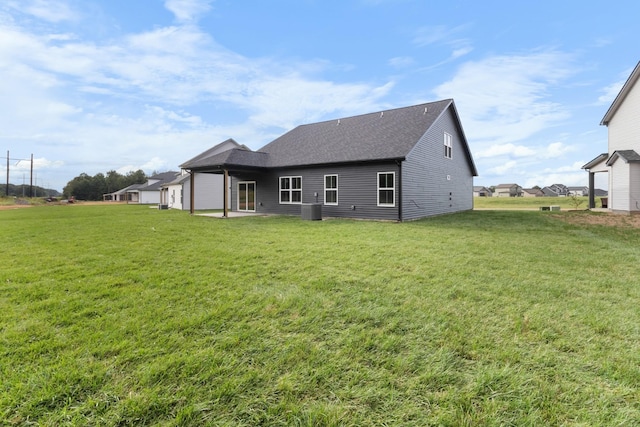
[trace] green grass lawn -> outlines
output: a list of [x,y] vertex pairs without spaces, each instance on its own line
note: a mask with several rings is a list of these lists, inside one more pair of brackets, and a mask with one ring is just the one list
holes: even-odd
[[103,206],[40,206],[0,213],[0,425],[74,425],[381,426],[404,425],[623,426],[640,424],[640,288],[638,276],[640,229],[589,225],[580,218],[601,214],[588,212],[474,211],[405,223],[340,220],[303,221],[296,217],[255,217],[221,220],[131,205]]
[[[575,199],[571,197],[519,197],[515,198],[501,197],[474,197],[474,208],[479,209],[537,209],[541,206],[549,206],[553,205],[560,206],[562,210],[586,210],[588,206],[588,197],[578,197]],[[595,198],[597,208],[601,208],[601,201],[599,196]]]

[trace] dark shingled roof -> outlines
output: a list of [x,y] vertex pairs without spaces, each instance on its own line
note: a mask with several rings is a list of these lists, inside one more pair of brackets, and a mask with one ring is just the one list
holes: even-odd
[[219,169],[236,167],[262,169],[267,167],[268,157],[267,153],[249,151],[245,149],[238,148],[225,151],[216,155],[183,164],[181,167],[194,171],[203,170],[208,170],[214,167]]
[[270,167],[280,167],[389,159],[403,159],[435,121],[452,102],[452,99],[424,104],[350,117],[299,126],[276,139],[264,147],[260,151],[270,154]]
[[[459,122],[452,98],[439,101],[344,118],[303,125],[297,127],[274,140],[256,152],[234,149],[207,158],[185,163],[181,167],[196,171],[238,167],[261,168],[276,168],[399,159],[404,159],[414,147],[420,139],[450,105]],[[462,128],[460,131],[473,174],[477,175]]]
[[188,164],[192,164],[200,161],[214,156],[220,153],[229,149],[237,149],[250,150],[249,148],[236,142],[234,139],[230,138],[203,152],[192,158],[183,163],[180,167],[184,169],[184,165]]
[[636,151],[632,150],[618,150],[613,153],[607,161],[608,166],[614,163],[618,157],[622,158],[626,163],[633,162],[640,162],[640,155]]

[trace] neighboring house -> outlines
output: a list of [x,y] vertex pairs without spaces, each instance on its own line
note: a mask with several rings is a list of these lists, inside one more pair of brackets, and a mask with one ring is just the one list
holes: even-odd
[[540,197],[544,196],[544,192],[541,189],[537,188],[523,188],[522,191],[522,197]]
[[[170,182],[162,185],[161,203],[167,205],[167,208],[172,209],[183,209],[184,201],[184,194],[189,193],[188,188],[185,192],[185,186],[189,185],[190,179],[190,175],[186,172],[183,171],[177,178]],[[221,205],[220,207],[216,209],[221,209]]]
[[161,191],[162,185],[174,180],[181,173],[179,172],[171,171],[157,174],[149,178],[145,184],[137,184],[127,187],[126,192],[126,197],[131,203],[150,204],[161,204]]
[[554,184],[550,186],[542,187],[542,191],[546,197],[565,197],[569,195],[569,188],[562,184]]
[[[589,189],[594,190],[594,174],[608,172],[608,208],[611,212],[640,214],[640,82],[640,61],[638,63],[616,97],[600,123],[608,127],[608,152],[599,155],[582,167],[589,172]],[[595,191],[590,191],[589,204],[590,209],[595,207]]]
[[[478,175],[453,100],[448,99],[435,102],[298,126],[257,151],[232,149],[208,158],[184,163],[181,167],[193,173],[211,173],[224,174],[223,189],[230,180],[231,193],[230,202],[232,210],[275,214],[300,215],[312,204],[321,208],[322,216],[375,219],[401,221],[473,209],[473,177]],[[192,200],[191,212],[195,208]]]
[[494,197],[522,197],[522,187],[516,184],[500,184],[495,187],[494,192]]
[[[123,202],[124,201],[138,203],[138,193],[128,193],[128,191],[139,187],[139,184],[134,184],[119,190],[111,193],[103,194],[103,201]],[[135,196],[135,199],[132,198]]]
[[474,186],[473,189],[474,197],[492,197],[492,192],[490,188],[482,186]]
[[589,192],[589,188],[585,186],[581,186],[575,187],[569,186],[571,187],[567,187],[568,191],[568,196],[588,196]]
[[[204,173],[196,173],[190,174],[183,168],[182,173],[174,180],[162,186],[163,196],[163,201],[170,208],[185,210],[189,210],[191,205],[191,187],[193,178],[194,193],[199,195],[194,201],[194,210],[217,209],[223,209],[224,205],[223,200],[223,176],[218,174]],[[192,163],[201,161],[231,149],[249,150],[246,146],[239,144],[232,139],[228,139],[196,156],[184,163]]]

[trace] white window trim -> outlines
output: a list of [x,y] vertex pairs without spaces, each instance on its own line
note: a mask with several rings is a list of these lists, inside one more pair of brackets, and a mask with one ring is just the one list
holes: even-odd
[[[328,175],[324,175],[324,204],[327,205],[338,205],[339,197],[339,179],[337,174],[326,174]],[[334,188],[327,188],[326,185],[327,180],[326,182],[327,177],[335,177],[336,179],[336,187]],[[327,202],[327,191],[335,191],[336,193],[336,202]]]
[[[278,186],[279,190],[278,194],[279,200],[279,204],[302,204],[302,176],[280,176],[278,179]],[[293,189],[291,184],[295,178],[300,178],[300,189]],[[289,189],[282,189],[282,181],[283,177],[289,179],[290,187]],[[289,202],[283,202],[281,198],[282,191],[289,191]],[[299,201],[292,201],[293,198],[292,195],[294,191],[299,191],[301,196]]]
[[[378,172],[377,175],[377,207],[395,207],[396,203],[395,204],[396,198],[396,189],[395,191],[396,181],[395,172]],[[389,204],[390,203],[380,203],[380,190],[389,190],[393,191],[393,203]],[[393,187],[391,188],[386,187],[380,188],[380,175],[387,175],[390,174],[393,176]]]
[[444,132],[444,142],[445,152],[444,157],[448,159],[452,159],[452,135],[446,132]]

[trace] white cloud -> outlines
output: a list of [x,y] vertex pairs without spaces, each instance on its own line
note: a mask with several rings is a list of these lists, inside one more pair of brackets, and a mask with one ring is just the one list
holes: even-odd
[[175,15],[177,21],[183,23],[188,23],[196,20],[202,15],[211,9],[211,0],[165,0],[165,7]]
[[470,61],[461,66],[452,79],[435,88],[434,93],[441,98],[454,98],[461,112],[465,130],[478,142],[509,143],[524,140],[541,131],[569,117],[569,112],[565,107],[549,99],[549,88],[560,83],[572,73],[570,55],[554,51],[544,51],[521,55],[505,56],[494,56],[478,61]]
[[234,103],[254,112],[250,116],[251,122],[262,127],[276,126],[285,129],[289,129],[301,123],[316,121],[325,115],[367,110],[394,87],[392,82],[376,87],[365,84],[339,84],[327,81],[310,81],[300,76],[291,75],[282,77],[272,77],[253,81],[246,87],[250,94],[238,93],[234,94]]
[[569,165],[561,166],[553,168],[545,168],[538,173],[528,174],[526,178],[524,186],[527,187],[531,187],[535,185],[542,187],[549,186],[558,183],[568,186],[588,186],[588,175],[585,171],[581,169],[582,164],[576,163]]
[[493,159],[508,158],[529,158],[535,161],[546,159],[557,159],[568,153],[574,152],[577,148],[565,144],[561,142],[556,142],[543,146],[536,146],[518,145],[510,143],[500,144],[492,144],[487,148],[474,153],[474,158],[478,159],[495,158]]
[[[366,83],[338,84],[301,74],[305,69],[316,73],[320,67],[329,65],[315,61],[285,65],[264,58],[252,59],[238,55],[219,46],[206,34],[194,27],[172,26],[132,35],[101,45],[89,42],[80,42],[71,37],[55,38],[54,44],[49,35],[39,36],[30,34],[25,30],[9,30],[11,37],[0,38],[0,63],[10,64],[15,70],[12,79],[4,79],[6,87],[32,87],[32,96],[24,105],[49,106],[49,110],[57,108],[56,115],[92,111],[81,94],[110,97],[109,103],[119,98],[123,102],[138,102],[173,105],[187,107],[203,102],[226,102],[230,108],[242,109],[251,113],[250,121],[255,126],[278,126],[287,128],[302,121],[314,119],[331,112],[363,112],[387,93],[394,84],[390,82],[375,86]],[[173,115],[162,118],[192,125],[198,125],[198,118]],[[68,102],[55,102],[55,97],[66,90],[80,104],[74,105]],[[29,116],[47,116],[41,108],[36,108]],[[17,93],[14,99],[26,99]],[[24,76],[32,83],[25,85]],[[178,3],[171,3],[172,7],[178,7]],[[185,6],[196,7],[190,3]]]
[[470,46],[464,46],[453,50],[451,54],[451,59],[455,59],[463,56],[471,52],[474,49]]
[[116,172],[123,175],[133,171],[142,170],[149,174],[154,171],[159,172],[170,170],[179,170],[173,165],[168,165],[166,161],[158,157],[154,157],[140,164],[136,165],[131,164],[119,167]]
[[598,97],[598,104],[605,105],[611,104],[614,100],[622,88],[627,79],[625,79],[609,85],[602,89],[603,95]]
[[410,66],[414,64],[415,60],[411,57],[403,56],[401,57],[396,57],[389,59],[388,63],[393,67],[398,68],[405,68]]
[[441,45],[450,48],[451,52],[448,59],[436,65],[441,65],[446,62],[459,58],[470,53],[473,49],[471,41],[458,35],[464,32],[468,29],[468,25],[462,25],[450,28],[442,25],[436,26],[427,26],[419,28],[416,32],[413,41],[416,46],[423,47],[433,45]]
[[564,154],[569,153],[575,151],[575,147],[565,145],[561,142],[555,142],[550,144],[542,149],[544,150],[541,154],[542,157],[547,159],[558,158],[562,157]]
[[458,34],[466,30],[468,26],[462,25],[451,28],[441,25],[435,26],[426,26],[419,28],[416,32],[413,40],[414,44],[422,47],[425,46],[438,43],[445,44],[455,44],[460,42],[460,40],[467,40],[457,37]]
[[507,173],[515,171],[518,167],[518,163],[515,161],[509,161],[505,163],[498,166],[493,167],[488,170],[489,175],[503,175]]
[[529,147],[522,145],[516,145],[509,143],[505,144],[498,144],[492,145],[487,149],[474,154],[474,157],[479,159],[482,158],[487,158],[501,156],[526,157],[535,155],[536,151]]
[[6,0],[5,6],[33,16],[42,20],[53,23],[58,23],[64,21],[74,21],[79,19],[79,15],[71,8],[67,1],[63,0]]

